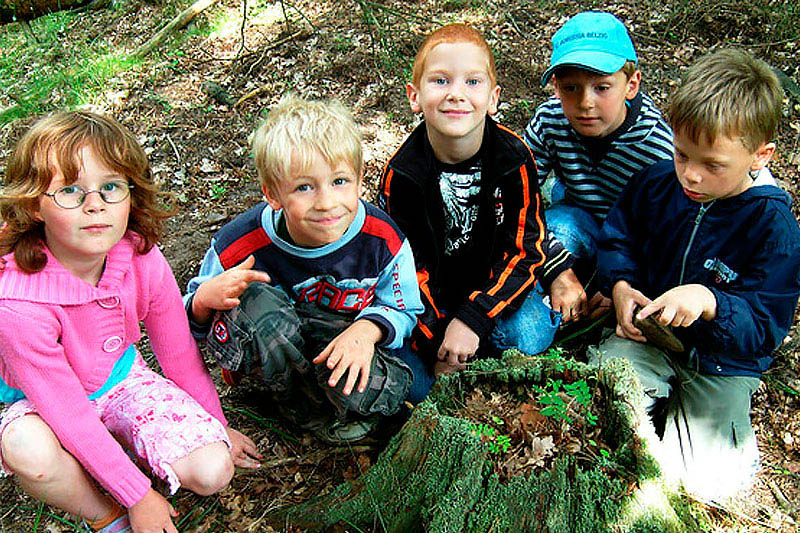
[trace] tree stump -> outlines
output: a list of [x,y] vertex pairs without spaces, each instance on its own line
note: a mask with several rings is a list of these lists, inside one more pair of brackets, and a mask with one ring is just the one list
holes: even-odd
[[511,350],[500,360],[481,360],[471,365],[469,370],[441,378],[428,398],[415,409],[410,419],[391,440],[372,468],[357,479],[341,484],[331,492],[296,506],[278,509],[266,518],[276,528],[291,525],[305,531],[324,531],[336,525],[354,526],[364,531],[409,532],[533,532],[678,531],[683,530],[663,493],[657,490],[656,505],[642,497],[639,486],[659,479],[658,469],[634,429],[643,415],[639,401],[642,391],[629,365],[623,360],[609,361],[600,372],[574,360],[568,362],[570,376],[575,379],[589,378],[605,391],[604,426],[599,430],[607,450],[589,462],[564,453],[553,461],[549,469],[501,480],[494,468],[491,450],[475,431],[475,422],[452,415],[475,387],[541,387],[564,373],[565,359],[530,357]]

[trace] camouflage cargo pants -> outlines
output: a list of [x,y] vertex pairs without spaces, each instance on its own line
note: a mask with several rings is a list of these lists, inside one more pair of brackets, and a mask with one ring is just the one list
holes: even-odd
[[283,291],[264,283],[254,282],[240,297],[241,304],[229,311],[216,313],[208,337],[208,349],[221,367],[228,370],[261,377],[277,401],[288,401],[297,388],[310,382],[314,383],[342,417],[349,411],[364,415],[376,414],[391,415],[397,412],[405,399],[412,382],[412,372],[405,363],[382,348],[376,346],[367,387],[362,393],[354,389],[349,396],[342,393],[346,379],[341,379],[335,388],[326,385],[332,371],[325,365],[315,365],[311,362],[327,345],[334,338],[352,323],[352,318],[337,314],[306,303],[294,304]]

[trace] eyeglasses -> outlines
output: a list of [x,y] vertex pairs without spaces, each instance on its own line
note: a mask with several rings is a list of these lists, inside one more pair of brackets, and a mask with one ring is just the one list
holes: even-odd
[[59,207],[66,209],[72,209],[80,207],[84,202],[87,196],[92,193],[98,193],[104,202],[110,204],[115,204],[124,201],[130,194],[130,189],[134,188],[133,185],[121,180],[115,180],[104,183],[96,190],[87,191],[81,187],[76,185],[66,185],[59,188],[52,193],[41,193],[44,195],[52,198]]

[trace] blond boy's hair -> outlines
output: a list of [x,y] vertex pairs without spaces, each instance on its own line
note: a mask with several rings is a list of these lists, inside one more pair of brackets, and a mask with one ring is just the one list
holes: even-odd
[[673,95],[669,108],[669,119],[673,131],[685,133],[693,143],[699,142],[701,135],[712,145],[719,137],[740,138],[745,148],[754,153],[761,144],[774,139],[781,112],[783,91],[777,78],[767,64],[742,51],[733,49],[723,49],[702,57],[687,70],[680,86]]
[[470,43],[476,45],[484,51],[487,57],[489,78],[493,86],[497,84],[497,77],[495,63],[492,51],[482,34],[468,25],[456,23],[444,26],[431,33],[423,42],[415,58],[412,74],[412,82],[415,86],[419,85],[428,55],[438,45],[444,43]]
[[262,184],[269,190],[274,191],[277,184],[291,178],[292,169],[308,169],[317,154],[321,155],[329,165],[334,166],[341,162],[349,164],[359,177],[363,171],[362,140],[361,134],[350,112],[338,101],[317,101],[305,100],[290,94],[283,97],[253,135],[252,142],[253,157]]

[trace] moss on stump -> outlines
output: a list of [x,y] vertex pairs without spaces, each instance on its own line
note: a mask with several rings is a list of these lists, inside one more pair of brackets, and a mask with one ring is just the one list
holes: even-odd
[[290,524],[304,531],[324,531],[338,524],[358,527],[361,531],[457,533],[464,532],[533,532],[678,531],[682,529],[667,502],[659,488],[657,498],[643,498],[637,487],[650,483],[658,488],[658,469],[636,435],[636,422],[642,415],[638,400],[642,391],[626,361],[611,361],[599,372],[580,363],[568,363],[574,379],[594,378],[607,391],[602,438],[610,451],[587,463],[565,453],[554,460],[548,469],[502,481],[494,471],[490,451],[474,430],[474,422],[450,415],[477,384],[501,387],[505,385],[543,386],[551,376],[563,376],[564,360],[559,358],[537,358],[510,351],[500,360],[479,360],[469,370],[440,379],[429,397],[415,409],[410,419],[386,447],[372,468],[358,479],[341,484],[331,492],[304,503],[277,510],[266,518],[276,529]]

